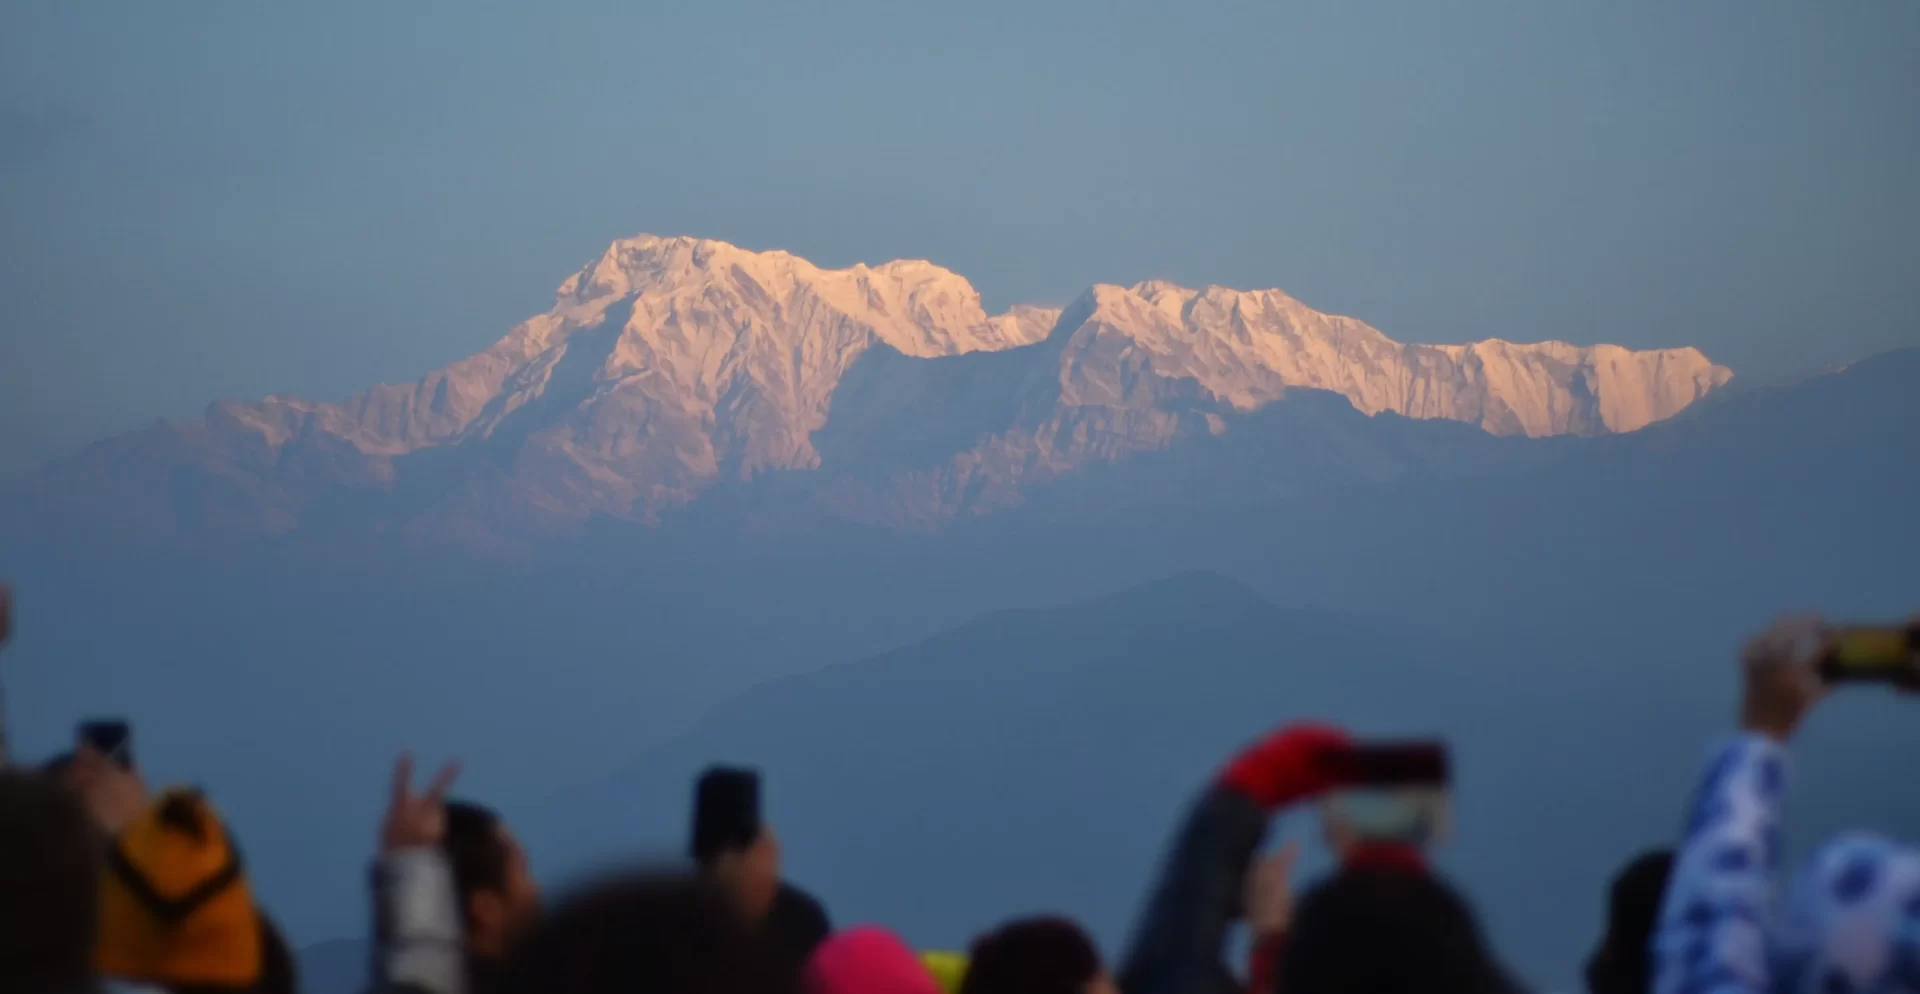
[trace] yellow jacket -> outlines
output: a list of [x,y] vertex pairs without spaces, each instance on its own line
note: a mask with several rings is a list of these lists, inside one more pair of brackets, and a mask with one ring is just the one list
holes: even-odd
[[113,841],[103,879],[96,965],[104,975],[164,985],[248,986],[260,979],[263,961],[262,927],[239,855],[216,812],[196,790],[173,789],[158,796]]

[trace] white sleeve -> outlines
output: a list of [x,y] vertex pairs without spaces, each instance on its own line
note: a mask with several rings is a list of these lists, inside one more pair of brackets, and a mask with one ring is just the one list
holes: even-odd
[[438,847],[417,847],[381,856],[374,869],[374,899],[373,990],[413,989],[430,994],[464,994],[465,982],[464,938],[451,865]]

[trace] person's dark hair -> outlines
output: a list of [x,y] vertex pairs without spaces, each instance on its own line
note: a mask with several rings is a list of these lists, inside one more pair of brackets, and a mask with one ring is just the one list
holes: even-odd
[[278,928],[264,912],[260,912],[262,955],[262,967],[261,978],[255,989],[256,994],[297,994],[299,988],[297,963]]
[[1078,994],[1103,968],[1097,948],[1084,931],[1072,921],[1057,917],[1034,917],[1008,922],[974,941],[960,994]]
[[1649,944],[1673,865],[1673,851],[1661,849],[1642,853],[1626,865],[1614,878],[1609,891],[1607,931],[1586,966],[1586,980],[1591,994],[1645,994],[1650,988]]
[[98,928],[101,844],[77,797],[39,772],[0,771],[0,989],[11,991],[81,989],[93,974],[92,956]]
[[442,847],[451,865],[461,912],[465,914],[473,894],[483,891],[501,891],[505,886],[509,854],[500,834],[500,818],[494,811],[474,803],[450,800],[445,806],[446,826]]
[[687,875],[640,872],[604,880],[563,903],[526,938],[507,963],[497,990],[502,994],[601,994],[608,991],[652,991],[664,994],[789,994],[792,978],[783,975],[764,942],[738,914],[728,897],[711,883]]
[[832,931],[831,921],[823,905],[810,894],[790,884],[782,883],[761,930],[782,968],[797,976],[818,947],[828,938]]
[[1311,889],[1300,902],[1279,965],[1279,988],[1289,994],[1338,994],[1391,991],[1403,994],[1471,994],[1517,990],[1486,946],[1471,909],[1446,883],[1427,874],[1380,868],[1348,868]]
[[74,753],[67,751],[56,755],[43,762],[39,772],[49,777],[60,778],[65,776],[70,769],[74,761]]

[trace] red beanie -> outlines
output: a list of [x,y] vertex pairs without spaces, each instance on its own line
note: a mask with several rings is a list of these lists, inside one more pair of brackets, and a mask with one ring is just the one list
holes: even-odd
[[814,953],[805,970],[805,989],[808,994],[941,994],[941,988],[911,948],[891,931],[877,926],[861,926],[839,932],[827,939]]

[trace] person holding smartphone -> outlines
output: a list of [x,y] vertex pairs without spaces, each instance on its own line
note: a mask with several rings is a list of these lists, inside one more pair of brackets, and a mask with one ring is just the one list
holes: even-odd
[[705,770],[695,784],[693,816],[688,851],[701,875],[731,896],[742,915],[774,945],[789,972],[795,976],[832,931],[830,918],[818,899],[782,878],[780,843],[771,825],[763,818],[760,776],[756,770],[718,766]]
[[1741,655],[1742,691],[1737,732],[1713,748],[1693,800],[1651,946],[1655,994],[1770,994],[1774,992],[1920,992],[1920,850],[1872,833],[1848,833],[1823,845],[1789,886],[1781,914],[1771,913],[1774,884],[1782,858],[1782,817],[1787,785],[1787,744],[1835,677],[1831,661],[1847,630],[1829,627],[1814,617],[1784,618],[1748,643]]
[[[1486,946],[1467,903],[1428,869],[1422,849],[1442,825],[1436,780],[1444,780],[1444,760],[1434,745],[1370,747],[1327,725],[1296,725],[1278,730],[1236,756],[1191,810],[1174,839],[1123,962],[1119,985],[1127,994],[1258,994],[1332,991],[1503,992],[1516,989]],[[1248,888],[1249,873],[1273,815],[1294,804],[1326,800],[1326,831],[1342,865],[1294,905],[1285,890],[1284,867],[1277,890],[1268,879],[1265,894],[1278,894],[1278,909],[1269,900],[1250,905],[1242,895],[1262,892],[1258,873]],[[1261,943],[1275,962],[1255,968],[1251,988],[1244,988],[1223,962],[1229,929],[1244,911],[1280,932]]]
[[87,839],[104,854],[104,871],[98,877],[98,932],[93,961],[101,978],[176,991],[211,991],[280,994],[296,988],[295,965],[284,941],[255,898],[239,852],[222,817],[200,789],[178,786],[150,793],[132,762],[125,722],[84,723],[64,777],[64,789],[79,801],[92,823]]

